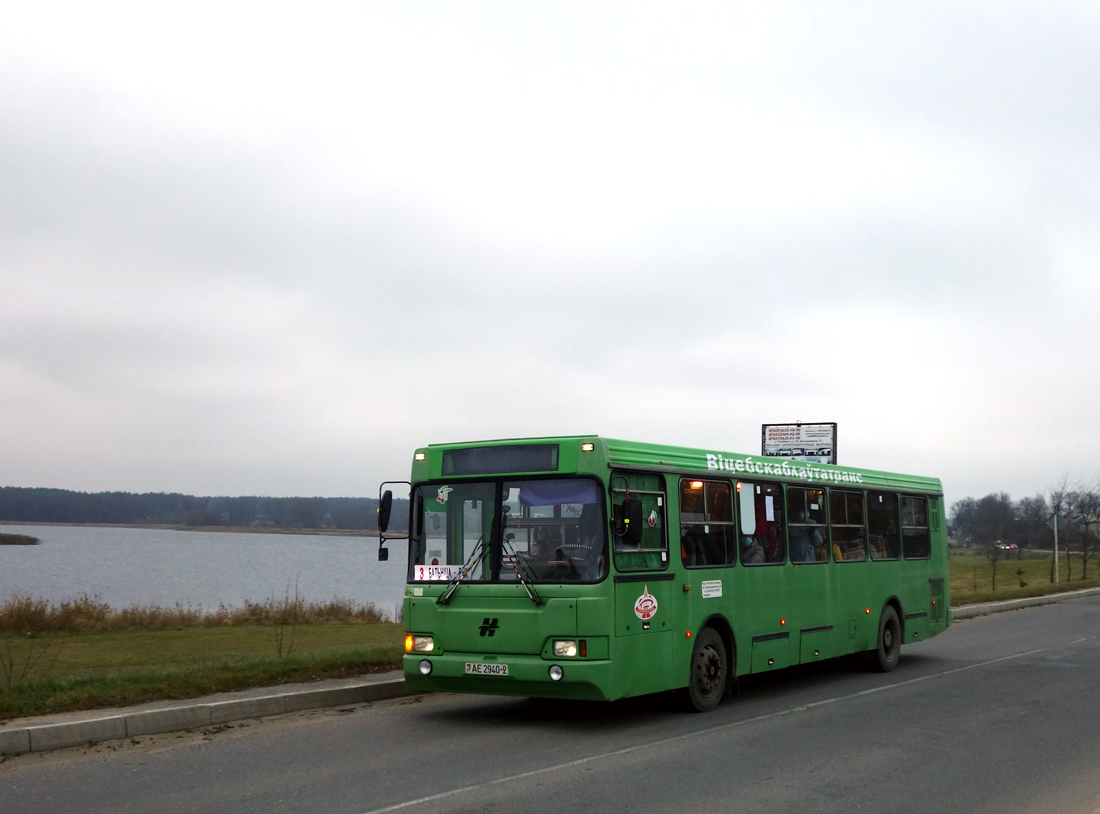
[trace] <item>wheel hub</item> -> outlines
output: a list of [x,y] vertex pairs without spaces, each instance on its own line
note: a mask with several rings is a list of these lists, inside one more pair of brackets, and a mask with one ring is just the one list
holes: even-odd
[[696,684],[703,692],[708,693],[716,689],[720,683],[722,668],[721,660],[717,652],[708,647],[701,651],[696,666]]

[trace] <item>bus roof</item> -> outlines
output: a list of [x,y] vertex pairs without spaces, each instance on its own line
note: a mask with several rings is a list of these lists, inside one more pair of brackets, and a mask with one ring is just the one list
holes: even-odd
[[940,479],[852,467],[738,453],[716,449],[702,449],[610,439],[594,435],[571,435],[501,439],[430,445],[420,452],[431,450],[433,459],[446,450],[523,445],[556,444],[573,454],[563,454],[559,471],[577,471],[569,462],[574,461],[582,443],[593,443],[593,454],[602,455],[608,466],[644,469],[670,473],[715,474],[729,477],[768,478],[791,482],[842,486],[846,484],[943,494]]

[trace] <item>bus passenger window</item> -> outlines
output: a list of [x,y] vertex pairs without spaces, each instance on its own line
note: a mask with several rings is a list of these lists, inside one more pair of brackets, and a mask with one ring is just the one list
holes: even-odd
[[776,485],[771,484],[742,482],[737,484],[738,502],[740,513],[739,546],[742,565],[782,564],[786,559],[786,540],[783,519],[783,499],[781,489]]
[[931,549],[928,516],[927,499],[923,497],[901,496],[903,552],[906,559],[929,559]]
[[897,496],[891,493],[879,492],[868,492],[868,514],[870,542],[870,552],[872,560],[887,560],[898,559],[900,555],[900,541]]
[[736,560],[736,537],[733,519],[733,507],[730,483],[720,481],[704,481],[685,478],[680,483],[681,554],[685,567],[696,567],[734,564]]
[[788,487],[787,494],[790,557],[793,563],[827,562],[829,558],[825,537],[825,490],[796,487]]
[[834,560],[841,562],[860,562],[866,560],[866,531],[863,494],[859,492],[850,492],[833,489],[830,493],[830,535]]

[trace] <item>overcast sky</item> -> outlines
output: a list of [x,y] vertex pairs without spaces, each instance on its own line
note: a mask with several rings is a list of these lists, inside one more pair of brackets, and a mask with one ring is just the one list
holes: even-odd
[[840,463],[941,477],[949,501],[1003,490],[1022,498],[1058,481],[1100,476],[1100,6],[1094,3],[951,3],[712,4],[504,3],[225,4],[3,4],[0,32],[0,485],[207,494],[376,495],[379,480],[407,478],[413,449],[426,443],[580,432],[746,453],[758,452],[762,422],[838,421]]

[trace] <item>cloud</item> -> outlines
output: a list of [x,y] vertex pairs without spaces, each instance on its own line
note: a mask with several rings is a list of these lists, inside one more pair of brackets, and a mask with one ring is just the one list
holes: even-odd
[[953,494],[1034,491],[1064,469],[1087,475],[1100,446],[1089,411],[1097,393],[1091,317],[1100,297],[1095,88],[1097,20],[1091,9],[1068,5],[1003,13],[981,5],[934,5],[920,9],[703,8],[680,16],[658,6],[542,10],[394,6],[254,15],[197,6],[186,18],[146,9],[119,26],[120,13],[13,17],[0,77],[0,322],[0,409],[11,432],[0,444],[0,482],[77,488],[285,494],[369,494],[378,480],[403,474],[412,448],[433,441],[578,431],[752,452],[762,421],[838,420],[844,462],[942,476]]

